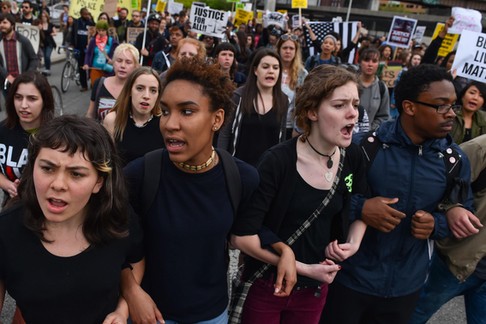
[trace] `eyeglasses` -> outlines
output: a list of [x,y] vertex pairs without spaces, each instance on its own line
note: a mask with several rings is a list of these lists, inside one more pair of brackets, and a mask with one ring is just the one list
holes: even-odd
[[298,36],[293,34],[282,34],[280,38],[284,41],[290,40],[294,41],[297,41],[298,40]]
[[31,7],[27,6],[22,6],[22,9],[28,9]]
[[412,102],[416,103],[429,107],[436,109],[437,113],[441,114],[445,114],[448,113],[451,109],[455,111],[461,108],[461,105],[455,105],[457,104],[451,105],[446,104],[440,105],[436,105],[423,102],[419,101],[414,101]]

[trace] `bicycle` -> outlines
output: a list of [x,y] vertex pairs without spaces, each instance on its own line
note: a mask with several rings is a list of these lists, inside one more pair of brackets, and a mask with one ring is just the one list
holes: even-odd
[[58,49],[64,49],[67,54],[67,59],[62,71],[61,78],[61,89],[64,94],[69,88],[70,82],[71,80],[75,82],[79,87],[80,83],[80,77],[78,67],[78,63],[77,58],[79,55],[79,50],[68,47],[62,46]]
[[54,100],[55,115],[56,117],[64,115],[63,114],[63,103],[62,96],[61,92],[57,86],[53,85],[50,85],[51,88]]

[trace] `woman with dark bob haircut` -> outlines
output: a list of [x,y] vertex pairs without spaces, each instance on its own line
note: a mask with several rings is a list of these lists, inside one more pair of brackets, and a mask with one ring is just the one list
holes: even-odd
[[54,115],[54,101],[51,89],[47,80],[41,73],[30,71],[21,74],[15,79],[9,90],[6,100],[6,108],[7,118],[0,123],[0,146],[3,152],[0,159],[0,187],[4,192],[4,197],[3,206],[11,198],[17,196],[17,188],[24,167],[27,162],[27,149],[29,136],[37,131],[41,125],[52,119]]
[[[342,261],[357,252],[367,226],[360,219],[351,223],[349,211],[352,195],[365,195],[367,191],[363,154],[351,141],[353,129],[358,116],[358,82],[355,75],[342,68],[330,65],[321,65],[314,68],[305,79],[303,85],[296,90],[296,111],[297,125],[305,132],[299,136],[271,148],[264,153],[258,166],[260,183],[249,204],[238,217],[232,229],[231,243],[251,258],[245,259],[244,281],[251,277],[253,282],[243,307],[242,323],[318,323],[326,300],[328,286],[341,268],[334,262]],[[264,228],[271,230],[276,236],[266,235],[260,239],[259,235]],[[280,253],[280,257],[264,249],[270,245]],[[270,267],[262,273],[263,264],[279,265]],[[296,283],[293,275],[298,274]]]
[[[144,240],[146,263],[142,286],[148,295],[141,290],[139,285],[140,279],[135,276],[124,276],[123,292],[130,306],[130,315],[134,322],[155,323],[155,319],[162,323],[162,316],[166,323],[228,323],[227,316],[228,297],[227,276],[228,258],[227,239],[238,207],[247,204],[258,181],[257,172],[253,167],[212,146],[214,134],[220,129],[232,108],[231,97],[233,86],[231,81],[218,66],[206,64],[196,59],[181,58],[177,60],[168,71],[160,102],[162,113],[160,120],[160,128],[165,140],[166,149],[153,152],[129,164],[124,170],[129,180],[131,195],[130,200],[136,211],[144,217]],[[160,175],[152,192],[144,192],[148,185],[143,181],[145,172],[153,178],[158,169]],[[230,188],[234,188],[236,182],[241,183],[240,203],[234,207]],[[150,171],[147,167],[149,159],[155,153],[158,157]],[[156,197],[148,203],[145,196]]]
[[75,116],[62,116],[51,121],[42,127],[30,140],[28,161],[19,186],[19,196],[0,217],[0,307],[7,290],[15,300],[27,323],[117,323],[126,322],[128,315],[127,305],[119,292],[121,272],[129,266],[138,269],[143,257],[140,228],[129,208],[126,189],[115,147],[107,131],[94,120]]

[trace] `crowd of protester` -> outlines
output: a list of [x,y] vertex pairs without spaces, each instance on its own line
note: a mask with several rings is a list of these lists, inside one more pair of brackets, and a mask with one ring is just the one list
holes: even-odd
[[[3,211],[0,221],[0,310],[7,292],[17,301],[16,322],[125,323],[128,318],[134,323],[333,323],[424,323],[449,299],[464,294],[468,323],[484,323],[486,308],[481,306],[486,297],[486,246],[483,230],[486,183],[486,139],[485,84],[457,77],[451,69],[455,51],[439,58],[438,50],[454,20],[451,16],[430,45],[411,43],[409,48],[396,48],[381,37],[372,38],[360,22],[350,43],[343,48],[342,36],[333,31],[319,38],[307,20],[295,28],[273,25],[265,27],[254,20],[236,25],[230,20],[221,38],[194,32],[186,9],[177,14],[120,8],[114,18],[103,11],[95,21],[87,8],[80,9],[80,18],[74,19],[65,6],[58,29],[50,23],[48,7],[40,6],[37,20],[31,2],[26,0],[15,14],[10,1],[2,2],[0,72],[5,84],[7,117],[0,125],[0,188],[4,191]],[[67,116],[54,118],[52,94],[46,76],[50,75],[50,57],[57,31],[63,34],[63,45],[79,50],[80,91],[92,90],[85,117]],[[14,32],[15,23],[40,25],[44,72],[31,71],[39,68],[37,55],[22,36]],[[231,299],[228,293],[228,248],[240,249],[240,270]],[[386,69],[393,65],[402,67],[393,84],[384,82]],[[128,28],[141,28],[134,39]],[[11,55],[25,46],[24,55]]]

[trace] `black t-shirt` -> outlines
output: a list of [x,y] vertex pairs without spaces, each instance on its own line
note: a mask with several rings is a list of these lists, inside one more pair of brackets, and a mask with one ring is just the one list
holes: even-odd
[[26,131],[18,124],[12,129],[6,127],[6,122],[4,121],[0,123],[0,165],[1,171],[10,181],[14,181],[20,178],[23,169],[27,163],[28,155],[28,143],[30,134]]
[[[97,120],[102,121],[111,110],[115,104],[116,100],[108,90],[105,86],[104,81],[107,79],[103,77],[96,80],[93,86],[90,99],[92,101],[95,103],[95,111]],[[99,82],[100,84],[101,80],[104,80],[100,87],[98,92]],[[99,93],[97,97],[97,92]]]
[[142,237],[138,221],[131,221],[129,237],[112,241],[97,247],[92,246],[76,255],[69,257],[61,257],[51,254],[43,245],[38,237],[24,226],[22,221],[24,213],[23,206],[19,205],[3,212],[0,216],[0,278],[5,284],[7,292],[15,299],[27,323],[62,323],[97,324],[102,323],[106,315],[114,311],[118,302],[120,286],[120,275],[127,262],[135,263],[141,260],[143,256]]

